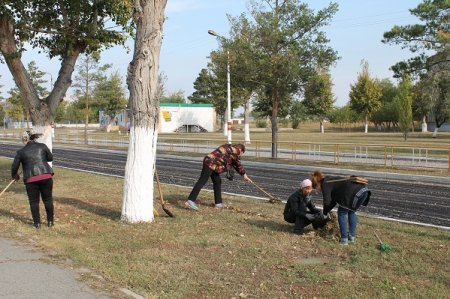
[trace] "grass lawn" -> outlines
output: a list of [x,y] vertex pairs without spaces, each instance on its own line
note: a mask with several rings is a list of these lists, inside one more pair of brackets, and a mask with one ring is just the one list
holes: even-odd
[[[338,245],[337,226],[335,222],[322,232],[309,231],[302,237],[291,233],[293,227],[282,220],[282,204],[272,204],[241,197],[224,196],[225,210],[212,209],[212,194],[202,190],[200,199],[203,203],[199,212],[183,209],[182,205],[190,190],[163,185],[164,195],[177,218],[166,218],[159,205],[154,203],[161,215],[152,224],[128,224],[120,221],[123,179],[114,178],[56,168],[54,194],[56,220],[53,229],[43,227],[39,232],[31,227],[31,216],[23,183],[16,183],[1,197],[0,218],[0,236],[34,244],[49,254],[51,261],[59,262],[70,258],[77,267],[86,267],[95,271],[83,274],[83,279],[93,286],[106,289],[115,296],[123,297],[116,289],[126,287],[147,298],[379,298],[450,298],[450,231],[359,217],[357,242],[346,247]],[[0,159],[0,189],[9,183],[10,160]],[[374,232],[394,248],[389,252],[380,252]],[[41,216],[45,214],[41,203]],[[101,274],[102,279],[92,273]]]

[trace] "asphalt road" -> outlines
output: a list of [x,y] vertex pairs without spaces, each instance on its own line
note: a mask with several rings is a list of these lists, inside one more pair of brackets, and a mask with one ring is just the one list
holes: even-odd
[[[363,175],[369,179],[369,186],[372,191],[372,197],[368,207],[362,207],[361,211],[368,214],[386,217],[404,221],[440,226],[450,228],[450,177],[438,177],[403,175],[369,172],[353,172],[348,170],[324,169],[323,173],[328,174],[347,176],[351,174]],[[53,150],[54,156],[54,166],[76,169],[123,177],[126,158],[126,152],[103,150],[60,147],[56,146]],[[243,155],[243,163],[249,176],[260,186],[278,198],[284,200],[298,188],[301,180],[308,177],[312,170],[308,167],[246,161]],[[157,156],[157,166],[160,178],[163,183],[192,187],[200,174],[201,168],[201,158],[161,155]],[[224,192],[257,197],[266,197],[257,188],[244,182],[238,174],[234,181],[228,181],[224,178],[222,186]],[[12,158],[21,145],[0,142],[0,156]],[[321,205],[321,197],[316,193],[315,198],[317,204]],[[210,181],[204,188],[213,189]]]

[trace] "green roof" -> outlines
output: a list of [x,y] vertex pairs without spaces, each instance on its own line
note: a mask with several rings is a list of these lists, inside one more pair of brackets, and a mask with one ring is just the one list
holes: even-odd
[[211,104],[200,104],[182,103],[160,103],[160,107],[213,107],[213,105]]

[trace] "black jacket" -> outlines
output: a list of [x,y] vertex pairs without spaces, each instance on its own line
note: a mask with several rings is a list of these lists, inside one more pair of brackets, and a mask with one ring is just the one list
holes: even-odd
[[321,187],[323,198],[323,214],[325,215],[329,212],[338,204],[346,208],[352,209],[352,205],[357,194],[365,191],[369,191],[368,198],[365,204],[369,201],[371,193],[368,189],[366,185],[361,184],[354,182],[350,180],[342,180],[334,182],[330,182],[328,181],[343,179],[339,177],[331,177],[328,176],[323,179],[321,183]]
[[305,196],[300,188],[299,190],[295,191],[288,199],[285,207],[284,214],[285,216],[293,214],[295,214],[295,216],[301,216],[305,217],[308,212],[308,208],[310,212],[315,214],[321,212],[313,204],[310,196]]
[[14,159],[13,163],[11,167],[11,176],[14,178],[17,174],[20,164],[22,164],[23,173],[23,177],[24,181],[30,177],[42,174],[51,173],[53,174],[53,171],[48,162],[53,161],[53,156],[49,149],[45,144],[36,142],[34,141],[30,141],[21,149],[17,153]]

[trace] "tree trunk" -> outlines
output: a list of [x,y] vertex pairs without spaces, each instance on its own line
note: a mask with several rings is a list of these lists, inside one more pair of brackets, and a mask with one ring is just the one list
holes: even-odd
[[369,117],[365,116],[365,133],[368,133],[368,118]]
[[320,120],[320,131],[323,135],[324,133],[324,125],[323,120]]
[[426,116],[423,116],[422,123],[422,132],[424,133],[428,131],[427,127]]
[[440,128],[436,127],[433,132],[432,137],[433,138],[437,138],[438,130]]
[[244,104],[244,138],[245,144],[249,144],[251,143],[250,138],[250,127],[249,122],[250,124],[250,110],[249,105],[250,99],[248,99]]
[[275,94],[273,95],[272,106],[271,126],[272,144],[272,158],[277,158],[278,138],[277,116],[278,114],[278,98],[275,91]]
[[125,171],[124,192],[121,218],[126,221],[133,222],[150,222],[154,220],[153,207],[153,195],[154,187],[153,180],[155,164],[157,143],[160,99],[161,93],[158,82],[160,52],[166,0],[144,1],[134,0],[134,17],[136,25],[136,31],[135,46],[133,58],[128,68],[128,75],[127,82],[130,93],[131,124],[128,153]]

